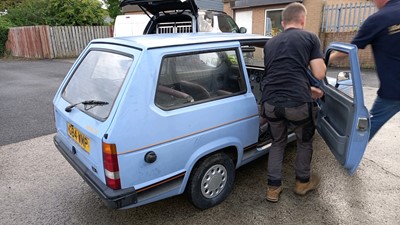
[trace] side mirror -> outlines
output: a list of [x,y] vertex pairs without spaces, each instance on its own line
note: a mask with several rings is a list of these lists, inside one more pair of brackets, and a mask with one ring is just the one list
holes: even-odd
[[338,81],[342,81],[351,79],[351,72],[349,71],[341,71],[343,72],[339,72],[338,76],[337,74],[337,79]]
[[351,72],[349,71],[341,71],[343,72],[339,72],[336,79],[337,80],[336,83],[335,87],[337,88],[338,87],[341,85],[351,86],[352,85],[351,78]]
[[210,13],[206,13],[204,16],[204,20],[207,21],[213,20],[212,19],[212,15]]
[[240,27],[240,33],[246,33],[247,31],[248,30],[244,27]]

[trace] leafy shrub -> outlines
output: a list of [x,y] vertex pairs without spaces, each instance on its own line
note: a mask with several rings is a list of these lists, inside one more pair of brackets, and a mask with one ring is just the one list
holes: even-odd
[[9,21],[1,17],[0,18],[0,57],[4,55],[5,51],[5,45],[8,38],[8,35],[9,29],[12,25]]
[[100,1],[96,0],[25,0],[14,8],[10,8],[6,17],[16,26],[32,26],[39,25],[62,26],[80,26],[103,25],[106,14],[105,9],[102,9]]

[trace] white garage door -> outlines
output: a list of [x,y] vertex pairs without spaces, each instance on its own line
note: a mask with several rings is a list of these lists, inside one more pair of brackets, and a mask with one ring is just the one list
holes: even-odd
[[247,33],[253,34],[252,33],[252,11],[243,11],[241,12],[236,12],[235,16],[235,20],[239,27],[244,27],[247,29]]

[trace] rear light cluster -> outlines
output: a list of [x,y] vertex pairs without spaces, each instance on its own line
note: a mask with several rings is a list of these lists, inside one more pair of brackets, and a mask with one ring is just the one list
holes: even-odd
[[103,142],[103,160],[105,176],[107,186],[112,189],[117,190],[121,189],[121,184],[119,172],[118,158],[115,144],[108,144]]

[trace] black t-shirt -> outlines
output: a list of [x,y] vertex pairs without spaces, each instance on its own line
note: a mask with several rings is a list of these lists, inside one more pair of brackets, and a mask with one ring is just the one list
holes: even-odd
[[307,69],[311,60],[319,58],[323,58],[319,38],[313,33],[305,31],[300,29],[290,28],[276,36],[267,42],[264,48],[265,75],[262,82],[263,90],[262,102],[266,101],[271,104],[284,106],[297,105],[307,102],[312,102],[309,79],[306,74]]
[[384,7],[366,19],[352,42],[354,44],[359,48],[364,49],[368,44],[372,45],[378,76],[380,80],[380,87],[377,94],[382,98],[396,100],[400,100],[400,0],[390,0]]

